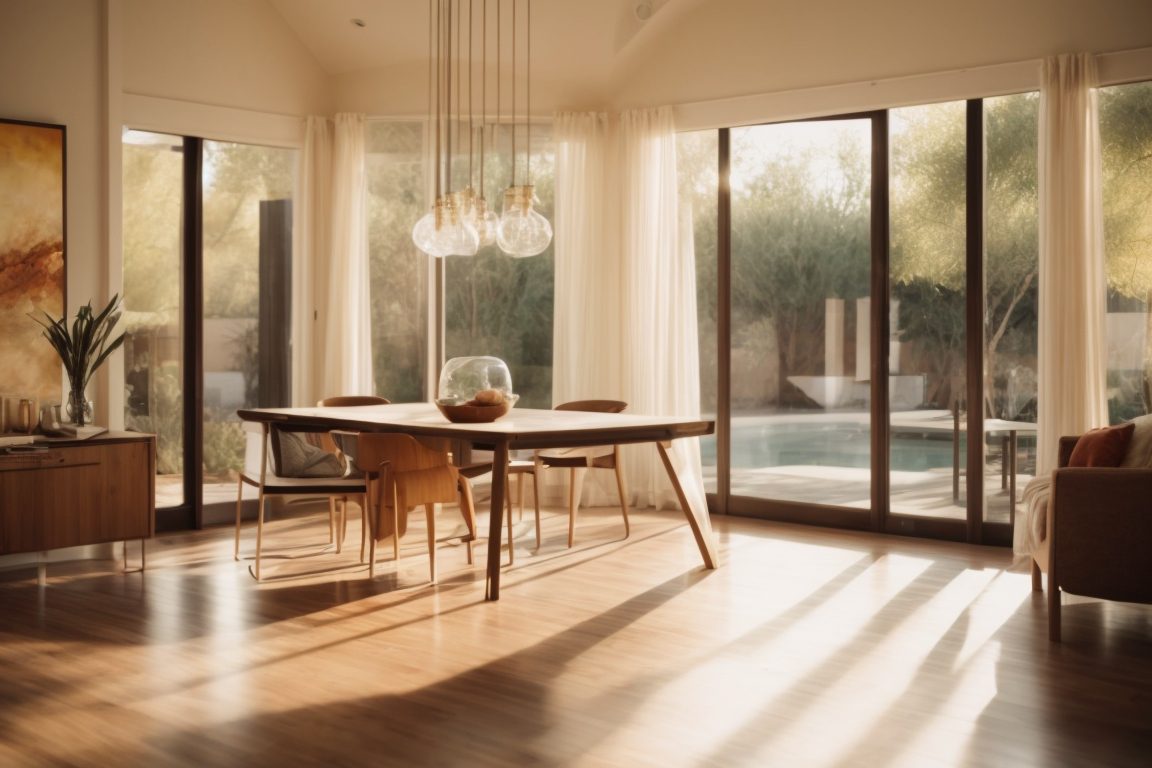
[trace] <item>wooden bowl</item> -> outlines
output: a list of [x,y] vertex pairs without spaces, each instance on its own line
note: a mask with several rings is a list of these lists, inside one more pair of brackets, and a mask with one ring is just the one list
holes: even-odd
[[497,405],[448,405],[437,403],[437,407],[450,422],[457,423],[487,423],[492,422],[507,414],[512,406],[512,402],[506,401]]

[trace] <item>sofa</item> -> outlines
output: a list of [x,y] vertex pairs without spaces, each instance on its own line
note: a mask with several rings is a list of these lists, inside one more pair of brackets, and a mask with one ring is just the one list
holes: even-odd
[[[1047,574],[1049,639],[1059,643],[1061,636],[1061,592],[1101,599],[1135,603],[1152,603],[1152,416],[1145,416],[1132,422],[1060,440],[1058,468],[1047,478],[1037,478],[1036,486],[1025,491],[1027,536],[1026,549],[1031,558],[1032,584],[1034,591],[1042,591],[1042,574]],[[1130,433],[1117,458],[1114,444],[1122,439],[1113,437],[1113,455],[1085,466],[1082,456],[1087,441],[1099,441],[1100,433],[1110,430]],[[1047,480],[1048,493],[1042,493]]]

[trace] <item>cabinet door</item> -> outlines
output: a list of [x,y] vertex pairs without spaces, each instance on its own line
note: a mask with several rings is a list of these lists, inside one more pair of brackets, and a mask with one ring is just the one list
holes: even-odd
[[151,440],[144,439],[130,442],[91,443],[80,446],[54,447],[45,455],[16,462],[0,462],[0,554],[26,552],[151,536],[153,532],[151,479],[152,467]]

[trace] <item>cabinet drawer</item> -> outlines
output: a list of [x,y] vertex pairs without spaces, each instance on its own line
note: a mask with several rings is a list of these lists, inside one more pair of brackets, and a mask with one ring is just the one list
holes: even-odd
[[35,551],[151,536],[153,532],[153,459],[151,438],[141,438],[130,441],[90,442],[78,446],[54,447],[44,452],[0,457],[0,554]]

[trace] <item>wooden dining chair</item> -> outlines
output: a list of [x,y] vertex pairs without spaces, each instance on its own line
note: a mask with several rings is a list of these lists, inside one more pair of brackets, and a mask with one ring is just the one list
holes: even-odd
[[[329,543],[336,542],[337,553],[341,552],[346,533],[348,496],[329,496]],[[317,405],[321,407],[350,407],[391,404],[389,399],[375,395],[344,395],[325,398],[318,401]],[[351,440],[342,445],[329,436],[329,444],[346,462],[350,462],[350,473],[356,475],[354,451],[355,441]],[[360,561],[364,562],[366,545],[368,540],[367,529],[366,496],[360,495],[356,498],[361,510],[361,530]]]
[[[513,509],[513,500],[510,492],[511,478],[515,477],[517,481],[517,502],[522,519],[524,504],[524,476],[530,473],[533,477],[533,496],[535,512],[536,545],[538,549],[541,541],[539,493],[535,470],[535,460],[510,459],[507,470],[509,479],[505,494],[507,523],[507,536],[509,556],[509,565],[514,565],[514,531],[512,515]],[[492,463],[488,461],[458,465],[459,472],[470,480],[492,472]]]
[[465,537],[468,564],[473,564],[472,542],[477,538],[474,503],[469,482],[450,461],[448,451],[429,447],[406,433],[364,433],[357,435],[357,461],[365,476],[371,532],[369,550],[369,578],[374,576],[376,542],[392,536],[394,559],[399,560],[399,541],[406,531],[409,510],[420,505],[425,509],[431,583],[437,581],[435,514],[437,503],[458,501],[467,530]]
[[[585,473],[590,469],[614,469],[625,530],[625,538],[630,535],[627,494],[619,444],[597,446],[540,450],[535,452],[533,472],[537,473],[544,468],[569,468],[569,522],[568,547],[573,546],[576,517]],[[555,406],[555,410],[576,411],[603,413],[619,413],[627,408],[627,402],[612,400],[580,400],[568,402]],[[537,547],[540,543],[539,508],[537,503],[536,517]]]
[[[256,549],[252,574],[257,580],[261,580],[261,565],[267,496],[339,496],[362,495],[367,491],[364,478],[345,478],[343,468],[336,456],[304,440],[295,432],[281,433],[276,427],[265,422],[243,421],[242,426],[245,438],[244,463],[239,472],[236,510],[234,559],[240,560],[241,517],[244,485],[258,488]],[[307,456],[306,460],[296,462],[297,466],[291,469],[286,466],[293,459],[286,453],[296,450]]]

